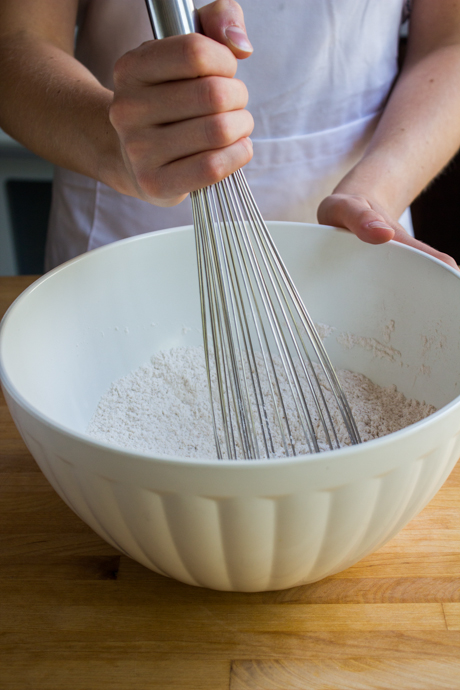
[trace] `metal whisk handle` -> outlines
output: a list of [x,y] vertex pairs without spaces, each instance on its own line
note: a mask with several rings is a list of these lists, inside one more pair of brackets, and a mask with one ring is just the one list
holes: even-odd
[[201,28],[199,20],[198,12],[195,7],[193,0],[146,0],[146,4],[155,39],[159,39],[177,35],[183,35],[197,32],[201,34]]

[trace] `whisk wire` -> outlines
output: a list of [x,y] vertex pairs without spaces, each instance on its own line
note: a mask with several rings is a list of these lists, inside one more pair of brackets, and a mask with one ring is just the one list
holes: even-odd
[[[233,235],[238,257],[244,278],[248,280],[257,314],[257,319],[253,309],[253,319],[270,386],[272,377],[276,385],[281,412],[275,408],[284,448],[287,453],[286,440],[284,433],[284,424],[286,427],[287,435],[293,454],[296,454],[294,443],[285,406],[284,397],[281,392],[278,377],[259,304],[261,302],[270,327],[270,332],[273,336],[279,356],[282,358],[283,366],[287,367],[286,357],[287,351],[277,315],[263,276],[259,259],[248,234],[248,220],[243,217],[239,196],[239,190],[232,179],[227,178],[227,205],[240,220],[238,227],[239,233],[234,232],[236,223],[229,222],[229,232]],[[297,402],[292,387],[292,382],[289,377],[288,381],[294,401],[297,407]],[[272,376],[270,376],[267,361],[267,354],[270,362]],[[257,296],[251,276],[253,276],[257,291]],[[259,326],[264,339],[260,338]],[[273,397],[273,388],[270,393]]]
[[[224,315],[224,327],[214,331],[213,345],[215,352],[228,354],[229,365],[225,370],[224,386],[232,390],[233,405],[229,414],[223,416],[223,423],[229,429],[229,433],[233,436],[232,410],[234,415],[243,448],[244,457],[253,457],[255,453],[259,453],[253,413],[247,388],[248,380],[246,369],[246,363],[242,355],[242,336],[240,328],[242,323],[237,301],[235,287],[229,283],[234,279],[229,263],[230,256],[226,247],[227,233],[222,233],[223,226],[217,213],[216,197],[220,195],[218,188],[212,188],[205,202],[208,219],[212,219],[212,224],[204,229],[207,233],[211,232],[210,239],[211,245],[214,251],[214,264],[209,267],[210,284],[214,299],[218,299]],[[225,367],[225,354],[223,357]]]
[[[280,310],[283,316],[285,326],[288,331],[302,370],[308,384],[325,437],[326,441],[330,448],[334,448],[323,412],[323,407],[326,411],[330,426],[336,442],[336,447],[340,446],[329,410],[327,406],[321,386],[303,339],[297,320],[294,315],[291,304],[286,295],[285,288],[289,292],[291,300],[295,302],[289,290],[289,286],[282,279],[283,275],[277,270],[273,259],[277,259],[267,249],[265,225],[260,226],[260,219],[253,212],[254,202],[252,196],[247,197],[246,190],[242,185],[242,192],[250,210],[248,214],[250,225],[270,282]],[[280,325],[280,331],[283,337],[286,355],[289,363],[289,370],[294,380],[297,394],[302,404],[304,415],[309,423],[308,428],[311,439],[315,446],[315,451],[319,450],[316,441],[316,436],[311,422],[311,418],[294,363]],[[300,349],[291,327],[290,321],[286,313],[285,308],[287,309],[296,330],[303,352]],[[299,413],[299,422],[303,422],[302,417]],[[319,395],[323,404],[322,408],[318,396]],[[306,434],[307,442],[310,438]]]
[[[193,213],[195,221],[195,235],[197,256],[199,288],[200,293],[201,315],[206,368],[209,392],[213,389],[210,361],[211,363],[211,354],[209,348],[209,337],[207,328],[208,320],[211,325],[211,332],[216,326],[218,316],[211,318],[214,311],[214,305],[212,294],[209,289],[209,283],[205,274],[207,270],[208,263],[206,244],[203,237],[204,225],[202,216],[203,210],[200,204],[199,197],[199,192],[193,192],[191,196]],[[217,455],[220,460],[223,457],[217,427],[215,406],[211,405],[213,428]],[[225,394],[222,385],[222,380],[218,370],[217,378],[219,393],[221,415],[225,415]],[[230,449],[230,440],[227,435],[227,429],[224,425],[225,442],[228,450]],[[219,371],[220,363],[217,353],[215,356],[215,366]],[[209,310],[211,315],[208,319],[207,310]],[[206,300],[206,288],[208,298]]]
[[[222,201],[219,187],[215,186],[212,190],[210,197],[212,204],[214,227],[217,242],[219,266],[221,266],[226,278],[225,285],[226,291],[223,297],[226,308],[230,307],[229,312],[232,319],[228,321],[225,333],[228,348],[230,349],[232,366],[230,380],[232,377],[239,414],[239,422],[243,430],[245,451],[248,458],[250,453],[259,452],[253,412],[249,397],[247,364],[249,356],[240,306],[238,299],[239,284],[235,286],[235,275],[232,270],[233,258],[228,249],[228,242],[227,227],[219,221],[218,207],[222,210]],[[246,362],[243,356],[243,344],[246,355]],[[231,417],[228,418],[231,424]]]
[[[285,310],[285,305],[300,336],[300,332],[278,274],[273,270],[274,266],[270,256],[262,244],[264,239],[259,230],[259,226],[255,221],[251,207],[248,203],[248,224],[252,231],[254,240],[257,246],[261,260],[266,270],[266,279],[270,283],[272,291],[284,320],[284,325],[288,332],[307,381],[328,445],[333,448],[329,433],[311,376],[305,364]],[[308,446],[312,440],[316,453],[319,449],[309,410],[303,392],[289,347],[288,347],[282,325],[273,304],[263,279],[261,280],[262,289],[265,293],[274,319],[271,323],[274,332],[277,336],[276,340],[279,354],[286,370],[289,374],[288,382],[291,389],[292,398],[296,406],[298,418],[304,432]],[[312,366],[308,352],[304,346],[304,354],[307,358],[311,368],[312,375],[317,385],[317,389],[325,405],[326,405],[318,379]],[[305,428],[304,421],[307,421],[308,433]],[[302,408],[302,414],[299,408],[299,403]],[[330,421],[332,427],[332,419]]]
[[[221,218],[225,218],[225,224],[219,226],[220,232],[224,226],[227,246],[232,269],[231,274],[232,285],[238,297],[237,306],[245,350],[246,360],[249,364],[249,371],[256,408],[257,410],[267,456],[269,456],[268,443],[269,442],[271,452],[274,453],[274,446],[268,418],[266,404],[263,393],[249,326],[246,312],[243,307],[243,291],[238,275],[241,275],[243,282],[249,277],[243,272],[238,273],[231,244],[235,244],[234,229],[243,221],[242,216],[233,223],[230,217],[230,208],[228,204],[228,198],[224,198],[221,192],[225,193],[226,179],[222,184],[216,186],[216,193],[219,203]],[[252,310],[253,304],[250,299],[246,282],[244,288]],[[257,328],[257,321],[254,321],[259,343],[261,338]],[[245,360],[242,356],[242,368],[244,372]],[[256,440],[257,436],[254,425],[253,430]]]
[[237,365],[233,345],[231,327],[229,321],[231,317],[227,296],[225,282],[228,272],[222,271],[219,261],[215,222],[212,216],[212,210],[208,197],[202,189],[196,194],[201,194],[200,213],[201,225],[197,223],[196,229],[201,231],[201,242],[206,247],[205,254],[204,270],[206,281],[213,350],[213,358],[216,374],[222,422],[227,450],[228,457],[237,457],[237,450],[232,419],[232,415],[238,428],[239,437],[247,453],[251,452],[247,433],[245,411],[241,408],[245,401],[239,390],[240,380],[231,375]]
[[[272,271],[278,280],[278,272],[284,277],[283,281],[289,292],[290,296],[298,311],[302,324],[306,331],[310,342],[317,357],[320,362],[340,410],[342,417],[353,443],[361,443],[357,426],[347,400],[333,366],[310,316],[306,309],[295,285],[277,249],[255,202],[249,187],[242,171],[240,170],[233,174],[239,181],[245,197],[246,202],[257,218],[255,226],[266,244],[266,250],[264,255],[276,262],[278,271]],[[311,366],[311,360],[300,331],[297,329],[305,354]],[[329,414],[329,408],[325,403],[325,408]],[[332,427],[335,435],[335,428],[331,421]],[[297,325],[297,321],[293,318],[293,322]],[[318,380],[313,368],[312,370]],[[322,394],[320,385],[319,389]]]
[[[236,255],[247,300],[251,313],[253,326],[256,333],[265,370],[267,375],[266,379],[270,390],[270,396],[274,400],[274,383],[282,409],[283,417],[280,416],[280,411],[276,405],[274,409],[280,430],[282,443],[286,453],[288,444],[283,427],[282,419],[284,419],[287,427],[289,441],[292,446],[292,438],[284,405],[284,401],[281,391],[277,374],[268,344],[267,334],[261,314],[258,297],[260,297],[260,285],[257,280],[257,273],[251,273],[248,266],[248,259],[253,269],[254,258],[251,254],[252,247],[247,241],[247,233],[244,218],[237,206],[235,206],[235,199],[232,190],[231,181],[227,178],[222,185],[225,202],[226,214],[230,213],[230,217],[226,216],[224,225],[226,234],[231,240],[230,251]],[[267,360],[267,353],[269,358],[271,370],[269,368]],[[258,290],[254,289],[254,278],[256,282]],[[242,241],[245,245],[246,255],[243,250]],[[244,312],[244,300],[241,305]],[[250,333],[248,333],[250,341],[252,341]],[[256,371],[258,377],[258,368],[256,364]]]
[[[276,453],[270,411],[274,418],[280,443],[286,456],[298,454],[289,421],[294,413],[310,452],[320,451],[315,424],[322,428],[324,440],[329,448],[340,447],[334,422],[304,338],[306,334],[339,409],[352,443],[359,442],[359,433],[337,377],[323,345],[266,227],[242,172],[238,171],[220,183],[192,194],[192,198],[199,267],[200,299],[207,304],[202,311],[208,381],[212,402],[215,395],[212,384],[211,361],[215,372],[217,391],[216,405],[222,425],[227,458],[237,458],[240,454],[245,458],[260,457],[259,440],[268,458]],[[314,422],[299,376],[300,370],[306,382],[318,420]],[[277,367],[284,372],[284,395],[281,387]],[[218,437],[218,419],[213,409],[214,434]],[[268,389],[266,399],[261,380],[263,371]],[[223,457],[223,447],[216,442],[218,457]],[[288,390],[291,407],[287,410],[285,399]]]

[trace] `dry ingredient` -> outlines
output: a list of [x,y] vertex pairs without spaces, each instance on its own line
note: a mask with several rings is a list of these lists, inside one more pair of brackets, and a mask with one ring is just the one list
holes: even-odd
[[[203,348],[179,348],[157,353],[148,363],[115,382],[101,399],[87,430],[88,434],[99,440],[115,444],[124,448],[165,455],[199,458],[215,458],[216,454]],[[435,411],[435,407],[413,400],[408,400],[393,386],[379,387],[363,375],[340,369],[338,375],[358,426],[362,440],[367,441],[395,432],[426,417]],[[334,400],[323,377],[322,383],[328,406],[331,410],[341,445],[349,445],[349,438]],[[293,425],[292,431],[298,453],[308,453],[300,425]],[[317,433],[322,448],[327,448],[321,441],[320,421],[316,419]],[[276,456],[282,457],[284,453],[280,444]],[[320,379],[322,374],[317,368]]]

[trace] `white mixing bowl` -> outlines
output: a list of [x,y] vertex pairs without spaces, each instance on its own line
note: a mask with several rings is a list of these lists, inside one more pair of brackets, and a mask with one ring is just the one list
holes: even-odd
[[91,252],[42,277],[20,296],[5,316],[0,333],[0,373],[9,408],[23,439],[47,478],[66,503],[107,542],[152,570],[190,584],[223,590],[256,591],[280,589],[311,582],[344,569],[384,544],[426,505],[447,478],[460,453],[460,274],[426,255],[394,243],[376,247],[364,244],[350,234],[330,228],[294,223],[270,223],[271,231],[314,320],[336,328],[324,343],[336,367],[360,371],[382,386],[395,383],[405,395],[434,404],[440,411],[401,431],[359,446],[292,459],[265,461],[202,461],[131,452],[90,439],[84,432],[100,398],[113,381],[145,363],[157,350],[202,344],[193,231],[189,227],[136,237]]

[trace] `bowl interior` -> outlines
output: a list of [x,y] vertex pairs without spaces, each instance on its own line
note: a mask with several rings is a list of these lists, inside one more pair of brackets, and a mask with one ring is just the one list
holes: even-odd
[[[148,361],[156,351],[181,346],[195,346],[202,343],[200,311],[193,230],[189,227],[132,238],[98,249],[68,263],[40,279],[16,301],[3,321],[0,342],[0,361],[3,384],[41,414],[75,432],[84,433],[99,400],[113,381]],[[393,243],[376,247],[364,244],[347,232],[315,225],[270,222],[268,226],[315,323],[327,324],[325,346],[336,368],[346,368],[363,373],[380,385],[394,384],[406,395],[442,407],[459,395],[460,315],[460,278],[454,271],[418,252]]]

